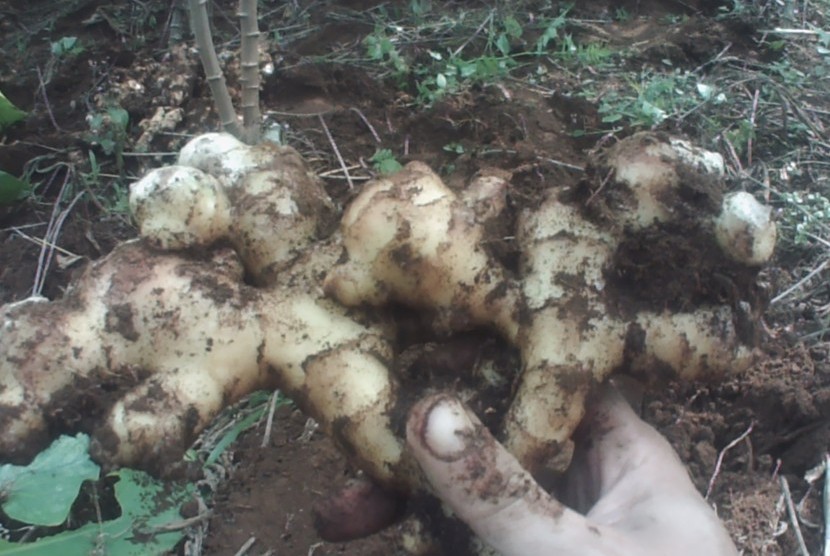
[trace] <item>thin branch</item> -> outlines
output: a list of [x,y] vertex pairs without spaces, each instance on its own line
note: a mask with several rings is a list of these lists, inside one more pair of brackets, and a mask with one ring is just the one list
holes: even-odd
[[825,259],[821,264],[796,283],[770,301],[770,305],[776,304],[787,297],[792,293],[800,288],[816,275],[824,270],[830,262],[830,259]]
[[713,473],[708,484],[705,499],[708,500],[711,494],[718,476],[726,453],[750,435],[755,425],[754,420],[745,431],[738,437],[733,440],[725,447],[719,453]]
[[63,131],[57,123],[48,98],[46,90],[46,84],[39,66],[36,66],[36,72],[38,77],[39,83],[39,89],[42,95],[45,106],[51,122],[56,131],[63,132]]
[[86,192],[81,192],[74,198],[66,209],[60,211],[60,204],[68,187],[71,180],[72,174],[71,170],[67,166],[66,175],[62,185],[54,204],[47,229],[44,235],[42,247],[38,259],[38,263],[34,279],[32,290],[32,295],[40,295],[45,284],[46,274],[55,250],[55,245],[64,221],[75,204]]
[[270,440],[276,406],[277,406],[277,402],[281,395],[281,391],[274,391],[271,396],[265,430],[261,444],[261,448],[266,448]]
[[236,137],[242,137],[242,130],[237,118],[214,47],[207,14],[207,0],[189,0],[190,18],[200,57],[206,75],[206,79],[214,99],[223,129]]
[[368,120],[365,116],[358,108],[353,107],[349,109],[356,113],[361,119],[368,128],[376,142],[380,144],[382,142],[378,134],[375,129]]
[[256,541],[256,537],[252,536],[238,549],[234,556],[242,556],[246,554]]
[[780,28],[773,29],[756,31],[762,33],[769,33],[785,35],[798,35],[813,36],[817,36],[821,33],[818,31],[806,29]]
[[322,115],[318,116],[318,117],[321,124],[333,150],[346,177],[350,191],[355,187],[347,166],[331,133]]
[[792,498],[788,482],[782,474],[779,478],[786,505],[788,515],[795,534],[799,550],[800,556],[810,556],[800,526]]
[[585,172],[584,167],[572,164],[562,161],[547,157],[537,156],[537,160],[556,166],[562,167],[567,169],[572,170],[579,172]]
[[471,36],[466,39],[452,54],[452,58],[458,57],[460,54],[473,39],[482,31],[487,24],[491,22],[493,18],[494,12],[493,10],[489,11],[487,16],[481,23]]
[[21,230],[22,227],[12,227],[2,231],[10,230],[23,239],[32,243],[42,248],[49,247],[67,257],[80,259],[81,256],[56,245],[48,242],[43,239],[30,236]]
[[145,530],[141,531],[147,534],[158,534],[175,531],[178,531],[206,521],[212,516],[212,511],[206,511],[193,517],[180,520],[162,525],[149,527]]
[[756,126],[756,121],[757,111],[760,95],[760,89],[756,88],[753,96],[751,113],[750,114],[750,127],[751,131],[747,139],[747,166],[752,166],[753,150],[753,137]]
[[824,532],[824,541],[823,556],[830,556],[830,453],[825,453],[825,468],[823,498],[823,507],[825,523]]

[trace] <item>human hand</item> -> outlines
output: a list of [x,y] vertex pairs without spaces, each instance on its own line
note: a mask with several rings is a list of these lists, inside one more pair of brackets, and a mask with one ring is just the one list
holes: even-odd
[[623,397],[611,385],[604,388],[584,421],[584,433],[565,481],[578,506],[586,510],[585,516],[567,507],[546,493],[461,402],[447,394],[436,394],[417,403],[410,414],[407,429],[407,443],[437,495],[486,542],[505,556],[554,555],[571,556],[732,556],[738,554],[722,523],[697,491],[676,453],[658,432],[638,418]]

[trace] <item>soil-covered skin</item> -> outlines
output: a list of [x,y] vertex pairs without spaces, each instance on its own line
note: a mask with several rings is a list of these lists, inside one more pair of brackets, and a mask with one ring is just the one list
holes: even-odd
[[[168,2],[13,1],[0,8],[0,90],[30,117],[6,131],[0,146],[0,169],[17,176],[30,169],[38,194],[22,203],[0,207],[0,304],[23,299],[35,289],[50,298],[59,297],[76,272],[136,233],[123,207],[124,186],[106,176],[137,177],[148,168],[171,162],[188,135],[217,128],[218,123],[194,49],[167,46],[172,14]],[[544,88],[516,80],[480,86],[419,109],[393,80],[376,79],[359,66],[317,59],[361,41],[373,29],[330,17],[333,10],[370,10],[378,1],[298,2],[309,10],[311,32],[281,47],[271,43],[267,51],[277,70],[263,82],[262,111],[285,125],[283,135],[323,177],[328,193],[342,208],[373,172],[369,159],[378,148],[391,148],[401,163],[421,159],[440,172],[450,187],[461,187],[480,169],[495,167],[512,173],[508,218],[539,202],[550,189],[579,193],[586,185],[584,168],[602,134],[582,134],[602,127],[596,106],[576,95],[581,79],[565,69],[549,68]],[[819,496],[802,480],[806,471],[818,464],[830,441],[830,354],[824,344],[808,346],[786,342],[788,321],[764,332],[763,357],[747,372],[715,384],[674,384],[646,392],[641,414],[671,440],[702,493],[706,491],[744,554],[796,554],[795,534],[778,508],[782,477],[789,482],[796,504],[804,497],[804,522],[820,522]],[[321,434],[303,435],[307,422],[299,412],[280,408],[265,447],[261,447],[265,424],[253,428],[235,442],[228,480],[221,484],[201,552],[206,555],[233,554],[253,538],[247,554],[307,555],[350,554],[370,556],[395,553],[395,527],[364,540],[343,544],[321,542],[314,529],[310,512],[313,502],[331,493],[358,474]],[[754,59],[767,55],[754,47],[747,28],[713,19],[723,2],[623,1],[597,0],[575,8],[584,21],[611,21],[584,25],[573,32],[598,34],[612,47],[631,50],[627,65],[665,63],[694,70],[732,44],[731,54]],[[763,306],[769,294],[735,269],[699,268],[700,253],[685,251],[669,240],[677,230],[636,238],[622,245],[619,284],[629,293],[641,284],[642,303],[677,308],[712,299],[731,304],[734,290],[754,292],[753,307]],[[432,346],[405,352],[398,364],[416,381],[424,371],[440,374],[441,360],[431,359]],[[650,296],[663,275],[650,263],[666,253],[660,269],[695,268],[675,289]],[[476,337],[453,344],[460,360],[476,360],[473,345],[490,354],[500,345],[497,339]],[[518,250],[508,234],[489,247],[509,269],[517,266]],[[283,3],[261,2],[261,30],[279,29]],[[214,19],[220,31],[233,36],[233,1],[216,2]],[[49,44],[69,36],[78,37],[83,51],[56,57]],[[111,106],[119,106],[130,114],[125,139],[108,122]],[[818,554],[820,528],[801,526],[812,554]],[[142,153],[120,159],[106,144],[112,138],[124,141],[124,153]],[[328,133],[350,170],[352,188],[333,153]],[[50,254],[35,239],[48,233],[59,249]],[[237,89],[238,66],[227,64],[232,95]],[[609,20],[607,16],[622,8],[632,17]],[[464,9],[467,3],[447,3],[444,12]],[[89,116],[98,114],[102,123],[91,130]],[[507,353],[502,364],[509,366],[516,354]],[[98,183],[111,183],[108,190],[91,189]],[[411,337],[407,343],[417,344],[428,339]],[[721,277],[703,284],[698,277]],[[451,381],[451,373],[431,381]],[[786,270],[771,268],[769,277]],[[699,208],[709,201],[696,197]]]

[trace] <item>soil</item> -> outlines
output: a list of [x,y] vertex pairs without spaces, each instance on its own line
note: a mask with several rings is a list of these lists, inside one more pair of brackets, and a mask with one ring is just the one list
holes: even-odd
[[[194,49],[168,46],[171,13],[167,1],[129,2],[13,0],[0,7],[0,90],[30,117],[6,131],[0,146],[0,169],[17,176],[27,172],[37,184],[37,195],[17,204],[0,206],[0,304],[23,299],[35,291],[49,298],[58,298],[86,263],[106,255],[116,244],[137,235],[123,206],[124,186],[111,176],[139,176],[148,168],[171,162],[187,136],[219,127]],[[373,29],[331,17],[338,10],[366,10],[378,5],[370,0],[292,4],[311,5],[309,33],[285,45],[269,44],[267,56],[278,69],[263,82],[262,105],[269,118],[284,124],[283,135],[324,178],[327,191],[342,207],[372,174],[370,158],[379,147],[392,149],[400,163],[421,159],[440,172],[450,187],[460,188],[480,169],[495,167],[512,173],[509,213],[537,204],[550,188],[579,191],[603,128],[596,106],[577,96],[580,80],[572,72],[550,68],[543,88],[518,80],[476,87],[426,108],[412,107],[412,97],[392,80],[376,77],[360,65],[318,60],[358,42]],[[744,554],[796,554],[795,535],[779,505],[782,478],[787,480],[796,503],[802,500],[805,521],[820,521],[819,493],[804,481],[805,472],[819,463],[830,443],[830,349],[824,342],[808,345],[789,341],[790,322],[778,320],[764,332],[763,357],[745,373],[717,383],[671,384],[645,392],[641,415],[670,439],[702,493],[706,491]],[[290,405],[280,409],[263,448],[264,423],[249,430],[232,445],[226,463],[227,478],[215,494],[206,536],[197,542],[203,555],[234,554],[253,538],[246,554],[314,555],[351,554],[370,556],[395,553],[396,526],[366,539],[342,544],[321,542],[312,524],[311,506],[359,474],[320,433],[307,435],[307,419]],[[753,45],[746,27],[725,24],[714,18],[722,1],[600,0],[583,4],[574,10],[584,21],[607,21],[575,30],[581,33],[598,32],[613,47],[633,49],[628,64],[670,63],[692,69],[717,55],[728,44],[747,58],[766,56]],[[692,272],[679,289],[649,302],[681,308],[708,296],[730,301],[731,290],[722,284],[707,284],[703,294]],[[665,268],[687,268],[691,255],[649,236],[625,246],[629,262],[650,242],[673,257]],[[129,115],[123,161],[108,146],[107,139],[120,140],[107,108],[120,105]],[[214,5],[219,35],[233,36],[232,1]],[[262,2],[261,29],[278,28],[284,3]],[[54,56],[49,42],[75,35],[84,50],[72,55]],[[490,246],[509,269],[516,266],[516,249],[509,238]],[[756,277],[729,275],[759,305],[770,294],[756,291]],[[623,264],[622,286],[660,279]],[[820,527],[801,526],[812,554],[819,554]],[[352,189],[333,152],[327,133],[351,169]],[[45,257],[38,240],[48,234],[60,249]],[[233,93],[238,86],[237,67],[228,62],[228,81]],[[91,131],[88,114],[103,114],[101,125]],[[623,21],[607,17],[623,7],[631,17]],[[761,278],[787,272],[773,265]],[[446,10],[463,9],[465,3],[447,3]]]

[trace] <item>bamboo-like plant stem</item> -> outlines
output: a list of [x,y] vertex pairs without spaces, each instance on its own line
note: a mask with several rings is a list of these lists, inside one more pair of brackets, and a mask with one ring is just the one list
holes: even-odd
[[242,138],[242,130],[237,118],[214,47],[207,14],[207,0],[189,0],[190,18],[197,46],[208,84],[215,102],[223,129],[238,138]]
[[243,120],[243,140],[248,143],[256,143],[259,139],[261,123],[261,116],[259,106],[259,93],[260,83],[258,42],[259,34],[257,16],[257,0],[239,0],[239,11],[241,34],[241,105]]

